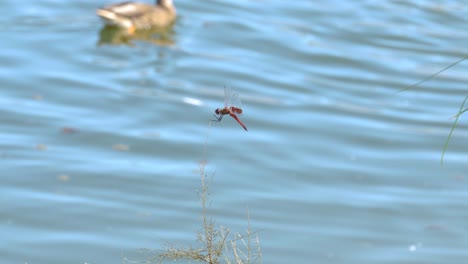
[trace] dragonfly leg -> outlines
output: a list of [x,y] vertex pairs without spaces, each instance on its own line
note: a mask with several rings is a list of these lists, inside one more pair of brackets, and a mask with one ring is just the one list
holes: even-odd
[[215,119],[210,121],[220,122],[222,120],[223,116],[224,115],[219,115],[219,116],[215,114],[214,115]]

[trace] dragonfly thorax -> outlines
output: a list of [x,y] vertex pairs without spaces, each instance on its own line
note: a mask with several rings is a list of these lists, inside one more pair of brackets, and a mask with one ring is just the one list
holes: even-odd
[[230,113],[230,109],[226,108],[217,108],[215,111],[216,114],[219,115],[226,115]]

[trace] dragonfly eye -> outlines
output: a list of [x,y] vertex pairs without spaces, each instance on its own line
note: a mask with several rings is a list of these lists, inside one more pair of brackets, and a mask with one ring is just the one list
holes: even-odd
[[216,108],[215,113],[219,115],[219,110],[217,109]]

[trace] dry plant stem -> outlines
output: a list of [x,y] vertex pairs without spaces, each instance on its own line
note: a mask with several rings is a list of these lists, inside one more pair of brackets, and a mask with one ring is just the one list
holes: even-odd
[[[203,159],[202,164],[206,164],[206,160],[207,147],[208,143],[209,133],[211,129],[211,127],[212,121],[210,121],[208,125],[208,131],[206,135],[204,147],[203,154]],[[204,167],[203,165],[200,169],[200,173],[202,177],[205,175],[204,171]]]
[[255,242],[257,246],[257,259],[258,259],[260,264],[262,264],[262,254],[260,245],[260,241],[257,233],[256,236],[256,240]]
[[247,207],[246,211],[248,220],[247,237],[248,241],[247,242],[247,246],[246,244],[248,251],[247,249],[248,254],[247,261],[248,259],[248,263],[250,263],[251,255],[251,233],[250,218],[249,211]]
[[[199,168],[201,183],[201,191],[199,195],[202,207],[202,230],[198,232],[197,236],[198,240],[203,246],[199,249],[187,248],[180,248],[168,245],[163,253],[152,259],[151,264],[157,258],[161,264],[165,259],[173,259],[171,260],[182,259],[204,262],[210,264],[219,264],[220,256],[227,264],[231,264],[231,258],[234,257],[235,263],[240,264],[255,263],[258,259],[261,264],[261,254],[257,235],[256,239],[257,249],[257,254],[252,254],[251,244],[252,240],[251,236],[252,234],[250,224],[250,217],[247,209],[248,225],[246,235],[235,234],[235,238],[227,243],[230,230],[221,226],[219,228],[215,226],[215,223],[209,215],[208,209],[210,205],[209,194],[209,185],[207,182],[207,176],[205,172],[206,160],[206,152],[208,141],[208,135],[207,133],[203,156],[204,160],[200,163]],[[248,251],[245,253],[239,248],[237,242],[242,240],[242,247]],[[209,127],[212,125],[210,121]],[[252,262],[252,258],[256,259]]]
[[[229,242],[230,247],[226,246],[226,251],[234,256],[235,263],[239,264],[243,264],[258,263],[262,264],[262,257],[258,235],[254,232],[251,231],[250,222],[250,218],[249,213],[247,208],[248,225],[245,236],[237,233],[235,238]],[[257,249],[256,255],[252,249],[252,242],[255,242]],[[231,264],[232,263],[226,256],[225,260],[227,264]],[[242,241],[242,247],[239,247],[238,241]],[[252,241],[252,235],[256,234],[255,240]],[[246,252],[241,249],[241,248],[245,248]]]
[[202,186],[200,196],[202,206],[203,232],[198,234],[198,240],[204,244],[206,249],[206,257],[205,261],[210,264],[219,263],[218,259],[222,255],[224,247],[229,231],[225,232],[221,232],[215,228],[215,224],[211,217],[208,217],[208,212],[207,212],[209,205],[207,204],[209,200],[209,188],[206,182],[206,175],[204,169],[206,164],[202,163],[200,166],[200,174]]

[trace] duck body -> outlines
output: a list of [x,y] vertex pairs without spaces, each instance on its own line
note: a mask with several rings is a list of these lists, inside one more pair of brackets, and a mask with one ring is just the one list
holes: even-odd
[[137,2],[127,2],[119,3],[100,8],[96,12],[98,16],[102,18],[105,24],[118,27],[125,28],[131,33],[137,30],[146,30],[155,27],[165,27],[173,23],[176,18],[176,10],[171,0],[157,0],[155,5]]

